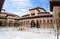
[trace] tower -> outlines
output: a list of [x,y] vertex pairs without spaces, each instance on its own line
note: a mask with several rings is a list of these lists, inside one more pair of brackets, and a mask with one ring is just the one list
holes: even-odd
[[59,15],[60,13],[60,0],[51,0],[50,3],[50,11],[54,12],[53,13],[54,18],[56,19],[60,17]]
[[1,11],[1,10],[3,6],[5,0],[0,0],[0,13]]
[[58,39],[58,33],[60,26],[60,0],[51,0],[50,3],[50,11],[54,12],[53,13],[54,24],[54,28],[56,32],[57,38]]

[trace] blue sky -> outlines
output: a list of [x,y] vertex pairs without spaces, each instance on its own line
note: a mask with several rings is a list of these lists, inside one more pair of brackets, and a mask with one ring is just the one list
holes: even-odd
[[5,0],[5,2],[3,8],[4,10],[5,8],[5,12],[7,12],[19,15],[20,16],[25,15],[23,14],[28,14],[29,13],[29,9],[37,7],[41,7],[45,9],[45,10],[49,12],[50,11],[49,4],[49,0]]

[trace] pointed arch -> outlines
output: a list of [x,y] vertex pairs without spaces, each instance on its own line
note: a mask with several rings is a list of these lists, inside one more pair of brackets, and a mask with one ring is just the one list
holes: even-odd
[[40,26],[38,20],[36,22],[36,27],[39,28],[40,28]]
[[35,21],[33,19],[31,22],[31,28],[35,27]]

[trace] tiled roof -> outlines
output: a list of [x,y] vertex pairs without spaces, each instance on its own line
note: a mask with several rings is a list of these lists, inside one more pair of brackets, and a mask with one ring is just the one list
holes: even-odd
[[0,12],[0,14],[7,14],[9,16],[17,16],[20,17],[18,15],[10,13],[4,12]]
[[29,11],[37,9],[44,9],[42,10],[47,11],[45,9],[40,7],[35,7],[37,8],[29,9]]

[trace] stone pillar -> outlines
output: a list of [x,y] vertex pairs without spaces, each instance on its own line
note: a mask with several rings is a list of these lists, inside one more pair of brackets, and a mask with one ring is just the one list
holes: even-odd
[[29,28],[31,28],[31,24],[29,19]]
[[6,19],[6,25],[8,28],[9,24],[9,19]]
[[14,18],[12,21],[12,27],[14,27]]
[[58,24],[60,23],[56,22],[60,20],[59,17],[60,10],[60,6],[54,6],[53,10],[53,14],[55,22],[54,24],[54,28],[56,32],[57,35],[58,26],[60,26]]

